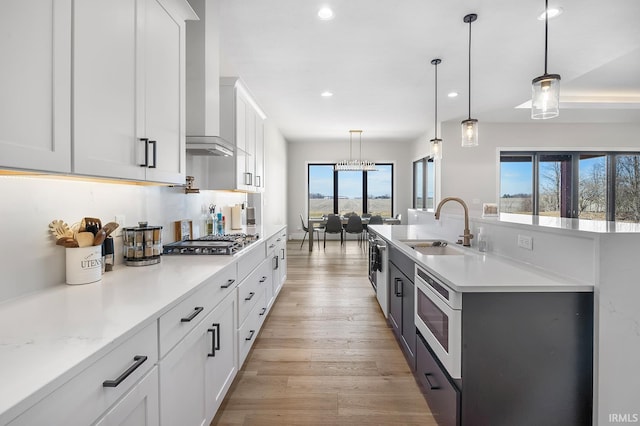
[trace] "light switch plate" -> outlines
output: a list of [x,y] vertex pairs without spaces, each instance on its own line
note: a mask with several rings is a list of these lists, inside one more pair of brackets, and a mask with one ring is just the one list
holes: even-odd
[[118,237],[122,235],[122,229],[125,225],[125,216],[123,215],[115,215],[115,219],[114,221],[119,225],[114,232],[114,237]]
[[533,250],[533,240],[531,236],[524,235],[518,234],[517,241],[517,246],[529,250]]

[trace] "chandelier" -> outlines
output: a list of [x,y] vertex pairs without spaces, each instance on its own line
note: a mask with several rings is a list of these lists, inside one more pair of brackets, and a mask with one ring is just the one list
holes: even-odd
[[[350,151],[349,160],[344,160],[339,162],[335,164],[334,169],[336,171],[376,171],[377,169],[375,163],[371,161],[362,160],[362,130],[349,130],[349,135]],[[353,134],[357,132],[359,139],[359,148],[360,152],[359,159],[352,159],[352,152]]]

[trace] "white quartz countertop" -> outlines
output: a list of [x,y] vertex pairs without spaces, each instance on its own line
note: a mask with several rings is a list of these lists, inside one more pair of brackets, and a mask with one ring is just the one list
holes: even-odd
[[0,424],[6,423],[144,327],[152,322],[178,302],[196,290],[200,284],[226,267],[236,268],[236,259],[253,250],[265,250],[264,241],[285,226],[259,227],[261,239],[234,256],[212,256],[164,255],[160,264],[141,267],[130,267],[120,264],[104,275],[100,282],[74,286],[62,284],[0,304],[0,377],[2,381],[0,388]]
[[557,275],[531,265],[490,254],[481,253],[474,248],[467,248],[448,241],[449,246],[461,251],[462,255],[424,255],[412,249],[402,240],[436,240],[445,241],[439,236],[429,233],[424,226],[416,225],[373,225],[369,228],[389,243],[406,254],[418,264],[426,269],[455,291],[465,292],[593,292],[593,284]]

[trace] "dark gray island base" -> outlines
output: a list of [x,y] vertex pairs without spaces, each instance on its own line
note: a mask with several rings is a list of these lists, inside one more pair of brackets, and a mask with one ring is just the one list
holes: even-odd
[[531,293],[510,292],[506,293],[463,293],[462,330],[461,379],[452,380],[419,332],[417,336],[415,374],[439,425],[490,426],[542,425],[585,426],[592,424],[593,378],[593,292],[567,292]]

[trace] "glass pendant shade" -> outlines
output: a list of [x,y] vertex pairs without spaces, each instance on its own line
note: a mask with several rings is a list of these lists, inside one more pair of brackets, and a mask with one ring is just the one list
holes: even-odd
[[461,127],[462,147],[473,147],[478,146],[478,120],[472,118],[461,121]]
[[438,160],[442,159],[442,140],[437,138],[430,140],[430,149],[432,157],[433,158]]
[[556,74],[548,74],[536,78],[532,80],[532,96],[531,119],[548,119],[558,117],[559,113],[560,75]]

